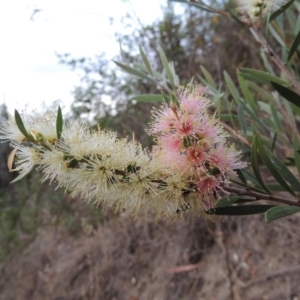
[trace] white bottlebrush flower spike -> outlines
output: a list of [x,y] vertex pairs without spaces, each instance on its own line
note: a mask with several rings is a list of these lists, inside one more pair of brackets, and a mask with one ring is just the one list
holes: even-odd
[[[14,148],[13,154],[9,159],[12,166],[12,157],[17,156],[16,170],[20,172],[18,179],[24,176],[36,166],[43,174],[42,180],[56,182],[58,186],[64,188],[74,197],[81,197],[87,201],[105,205],[116,210],[124,210],[135,215],[140,214],[155,214],[157,218],[164,217],[174,218],[181,212],[188,211],[198,214],[214,206],[223,185],[228,183],[228,175],[233,173],[233,169],[244,168],[245,164],[240,161],[240,153],[226,143],[226,134],[216,118],[209,115],[207,111],[210,104],[208,100],[199,93],[197,87],[192,91],[182,90],[177,93],[179,103],[169,108],[166,104],[153,113],[153,121],[148,132],[154,136],[157,143],[152,152],[146,150],[137,142],[117,138],[116,133],[101,130],[91,131],[85,126],[77,122],[66,123],[59,131],[56,127],[62,123],[62,119],[58,122],[54,113],[23,115],[21,120],[16,121],[11,118],[0,126],[0,139],[11,141]],[[62,133],[57,137],[58,131]]]
[[247,15],[252,19],[250,20],[255,21],[259,16],[263,17],[267,17],[273,12],[277,10],[284,5],[287,1],[288,0],[238,0],[238,8],[241,13]]

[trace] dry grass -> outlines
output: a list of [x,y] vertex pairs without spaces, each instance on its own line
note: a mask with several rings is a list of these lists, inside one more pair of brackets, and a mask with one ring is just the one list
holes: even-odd
[[0,300],[72,300],[97,299],[134,300],[153,299],[157,300],[202,299],[237,299],[256,300],[296,299],[296,295],[300,296],[300,252],[299,217],[296,215],[272,224],[266,224],[262,216],[231,218],[225,219],[221,222],[211,223],[200,219],[187,222],[167,223],[141,219],[134,220],[126,215],[106,215],[105,221],[96,228],[86,223],[82,216],[80,229],[74,234],[61,225],[40,226],[36,239],[21,253],[12,253],[1,263]]

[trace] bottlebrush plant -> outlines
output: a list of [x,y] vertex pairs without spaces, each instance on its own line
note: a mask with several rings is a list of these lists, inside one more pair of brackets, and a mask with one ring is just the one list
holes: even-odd
[[[238,1],[236,12],[219,10],[197,1],[180,1],[236,21],[238,26],[244,26],[250,30],[262,51],[261,56],[266,70],[238,68],[235,81],[224,70],[224,85],[219,87],[209,72],[201,65],[201,74],[196,74],[198,85],[193,78],[187,86],[182,86],[175,70],[173,63],[169,62],[162,48],[158,48],[163,70],[154,70],[144,50],[140,47],[141,63],[133,66],[119,62],[115,62],[122,70],[136,77],[155,83],[160,90],[160,94],[136,95],[130,100],[162,102],[161,107],[153,109],[153,118],[147,132],[154,137],[156,144],[151,151],[142,147],[137,141],[126,139],[119,139],[115,133],[100,129],[92,131],[78,122],[64,122],[60,108],[56,113],[51,112],[27,114],[18,112],[0,127],[1,140],[10,142],[13,149],[8,162],[9,169],[20,173],[15,181],[24,177],[34,168],[43,173],[42,181],[52,181],[69,192],[72,197],[80,197],[87,201],[107,206],[117,211],[124,210],[136,216],[143,214],[172,219],[186,214],[201,215],[240,215],[264,213],[268,222],[300,211],[299,191],[300,155],[299,125],[300,119],[299,48],[300,40],[300,4],[293,1]],[[267,33],[272,35],[282,49],[281,58],[270,46],[266,37]],[[268,201],[273,204],[257,204],[260,200]],[[285,32],[289,32],[289,38],[285,39]],[[239,149],[232,143],[233,138]]]

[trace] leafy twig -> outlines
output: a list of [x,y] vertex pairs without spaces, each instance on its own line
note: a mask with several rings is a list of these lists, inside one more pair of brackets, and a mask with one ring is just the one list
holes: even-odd
[[272,195],[262,193],[253,191],[248,189],[244,189],[228,186],[223,186],[222,188],[227,191],[231,193],[235,193],[239,195],[240,196],[251,196],[256,198],[256,200],[264,200],[276,202],[293,206],[300,206],[300,202],[298,200],[297,202],[289,199],[285,199],[281,197],[279,197]]

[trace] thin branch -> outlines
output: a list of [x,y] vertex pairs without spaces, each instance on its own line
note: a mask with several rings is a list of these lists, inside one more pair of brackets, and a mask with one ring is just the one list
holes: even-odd
[[297,202],[290,199],[286,199],[272,195],[265,194],[258,192],[252,191],[248,189],[242,189],[234,187],[228,186],[222,186],[223,189],[231,193],[235,193],[241,196],[251,196],[256,198],[256,200],[264,200],[276,202],[293,206],[300,206],[300,202],[298,200]]
[[225,123],[220,121],[220,122],[225,129],[231,133],[231,134],[250,147],[251,147],[251,143],[244,137],[241,135],[235,130]]
[[258,43],[259,43],[269,56],[271,60],[275,63],[280,70],[285,73],[285,74],[291,83],[296,93],[300,94],[300,86],[295,77],[288,69],[286,66],[275,52],[268,43],[263,35],[253,27],[251,27],[250,30],[256,39]]
[[202,2],[200,2],[193,0],[189,0],[190,3],[195,3],[195,7],[196,6],[198,7],[196,4],[200,4],[199,5],[200,8],[201,6],[213,11],[216,13],[217,13],[228,18],[232,18],[232,16],[228,13],[224,11],[217,9],[206,4]]

